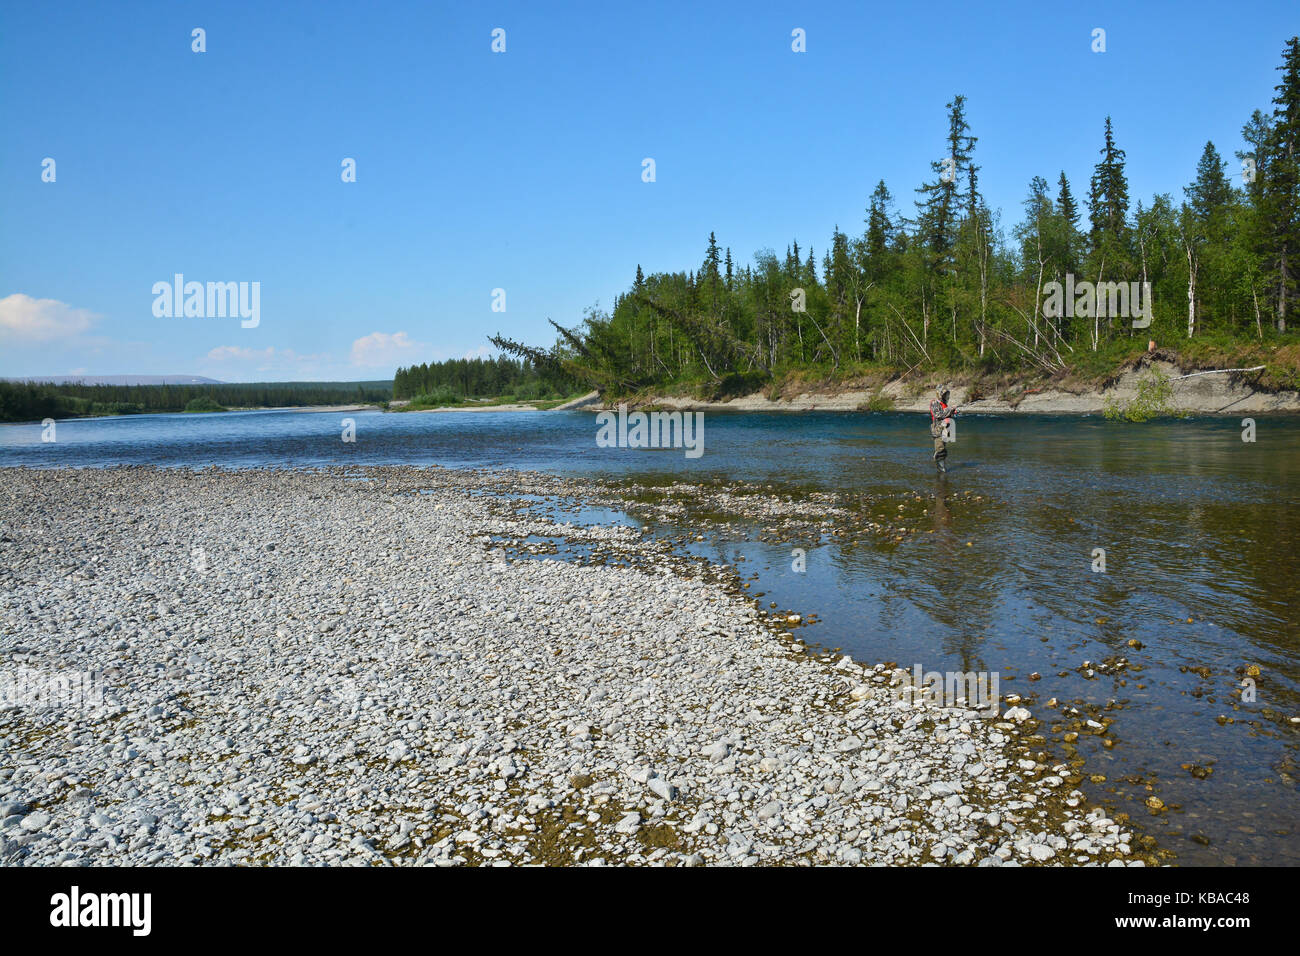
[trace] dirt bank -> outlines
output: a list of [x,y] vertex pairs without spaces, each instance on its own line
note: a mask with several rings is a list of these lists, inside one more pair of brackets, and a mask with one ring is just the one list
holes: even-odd
[[[1168,353],[1156,352],[1126,364],[1107,380],[1096,384],[1071,381],[1026,381],[992,386],[982,381],[948,378],[954,403],[988,413],[1101,414],[1108,402],[1124,406],[1138,398],[1139,383],[1158,372],[1170,380],[1170,411],[1202,415],[1219,414],[1300,413],[1300,392],[1259,388],[1257,373],[1187,367]],[[788,386],[779,396],[770,391],[759,391],[722,401],[707,401],[688,396],[658,395],[626,400],[630,406],[741,411],[927,411],[936,378],[915,376],[872,386],[854,383],[803,387],[793,394]],[[594,399],[578,407],[597,409],[618,404]]]

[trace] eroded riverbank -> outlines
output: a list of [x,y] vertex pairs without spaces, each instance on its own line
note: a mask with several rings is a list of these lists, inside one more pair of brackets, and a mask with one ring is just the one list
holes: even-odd
[[[808,654],[746,597],[733,568],[690,561],[625,524],[579,525],[499,508],[494,492],[555,488],[555,479],[525,474],[382,467],[326,471],[1,470],[0,658],[8,673],[52,676],[91,672],[102,681],[103,707],[9,705],[0,714],[0,858],[9,863],[929,863],[980,865],[1157,862],[1153,850],[1074,789],[1074,768],[1049,758],[1032,715],[993,718],[897,698],[901,673]],[[503,540],[555,539],[627,558],[602,564],[527,560],[498,544]]]
[[[1066,378],[1060,381],[1036,377],[991,381],[964,375],[949,380],[952,403],[984,414],[1102,415],[1109,405],[1124,409],[1138,401],[1155,376],[1161,376],[1170,389],[1164,415],[1221,415],[1290,414],[1300,413],[1300,392],[1293,389],[1265,387],[1259,382],[1264,366],[1242,369],[1205,368],[1179,360],[1176,354],[1161,352],[1128,363],[1103,382]],[[872,382],[843,382],[834,385],[798,382],[778,388],[711,401],[679,395],[646,395],[627,401],[630,406],[741,412],[843,412],[888,411],[927,413],[935,385],[946,379],[943,375],[880,378]],[[595,392],[569,404],[567,408],[615,407],[616,401],[604,402]]]

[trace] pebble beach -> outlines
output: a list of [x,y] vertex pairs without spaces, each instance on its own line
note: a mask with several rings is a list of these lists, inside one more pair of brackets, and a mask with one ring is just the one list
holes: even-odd
[[[1143,841],[1072,786],[1071,769],[1046,755],[1033,713],[1004,703],[995,717],[901,693],[909,675],[884,664],[809,652],[745,596],[726,567],[689,571],[664,543],[631,526],[564,524],[496,505],[540,476],[400,467],[230,471],[119,467],[98,469],[0,469],[0,865],[1143,865],[1156,861]],[[501,544],[554,536],[627,559],[608,563],[526,558]],[[562,479],[567,494],[583,496],[582,480]]]

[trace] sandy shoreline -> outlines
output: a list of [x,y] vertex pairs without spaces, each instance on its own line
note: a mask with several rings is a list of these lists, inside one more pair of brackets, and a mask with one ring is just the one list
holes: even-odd
[[[0,470],[0,663],[11,683],[0,717],[0,863],[15,864],[853,864],[1141,864],[1138,840],[1072,787],[1074,769],[1041,755],[1033,715],[1004,704],[998,717],[899,698],[900,671],[807,655],[736,589],[733,569],[688,572],[663,545],[629,527],[561,525],[505,507],[491,492],[555,491],[557,478],[408,468],[193,472],[132,468],[42,471]],[[527,559],[501,546],[538,534],[623,553],[628,567]],[[95,673],[103,704],[43,706],[31,693],[39,678]]]

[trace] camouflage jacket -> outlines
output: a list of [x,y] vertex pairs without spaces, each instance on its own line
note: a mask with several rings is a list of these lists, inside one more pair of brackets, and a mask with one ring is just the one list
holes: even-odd
[[932,437],[939,437],[942,433],[944,420],[953,417],[956,412],[956,406],[946,406],[936,398],[930,404],[930,413],[932,417],[931,432]]

